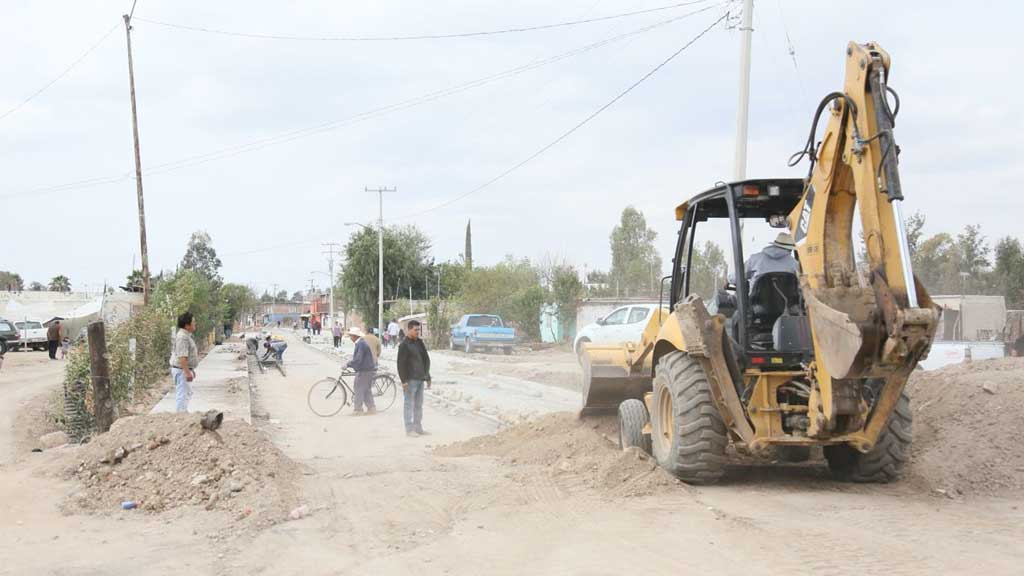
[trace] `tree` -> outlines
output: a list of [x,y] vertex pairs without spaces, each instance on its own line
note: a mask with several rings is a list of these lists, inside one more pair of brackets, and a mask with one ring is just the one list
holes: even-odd
[[618,289],[630,294],[654,291],[655,279],[661,276],[662,261],[654,245],[658,233],[647,227],[644,215],[632,206],[627,206],[622,212],[620,222],[613,230],[610,236],[610,242],[612,255],[611,284],[618,284]]
[[259,298],[260,303],[272,303],[274,300],[274,296],[269,293],[265,291]]
[[288,301],[288,294],[286,290],[280,290],[276,295],[275,297],[278,302],[287,301]]
[[925,216],[920,212],[916,212],[905,220],[905,225],[906,235],[909,249],[912,258],[916,254],[919,247],[925,223]]
[[30,283],[28,290],[36,292],[46,290],[46,287],[41,283],[37,281],[34,281]]
[[[385,300],[396,298],[400,290],[405,294],[411,285],[414,293],[425,293],[427,279],[431,274],[429,260],[430,240],[415,226],[385,227],[383,238],[384,250],[384,288]],[[346,262],[340,273],[340,282],[345,302],[350,304],[372,326],[377,316],[378,290],[378,233],[376,229],[364,228],[352,236],[344,249]]]
[[291,298],[292,302],[303,302],[305,299],[305,294],[301,291],[298,291],[294,292]]
[[230,323],[236,320],[242,320],[244,315],[253,309],[257,302],[256,296],[249,287],[241,284],[233,283],[225,283],[221,289],[221,293],[224,303],[223,322]]
[[477,267],[467,271],[458,300],[465,312],[497,314],[517,328],[520,336],[526,339],[540,340],[540,311],[547,296],[541,286],[539,272],[528,259],[516,260],[509,256],[497,265],[490,267]]
[[63,275],[59,275],[52,278],[49,284],[49,290],[59,292],[71,292],[71,284],[69,278]]
[[959,293],[961,289],[961,282],[959,274],[961,257],[959,247],[950,234],[946,233],[938,233],[921,242],[914,259],[914,269],[919,278],[932,293],[939,294]]
[[435,297],[438,293],[437,282],[440,282],[440,295],[441,299],[455,297],[460,291],[468,269],[463,265],[456,262],[443,262],[432,266],[432,279],[434,283],[431,291]]
[[194,336],[197,342],[201,341],[223,322],[225,303],[218,298],[219,291],[215,282],[202,273],[193,269],[182,268],[172,276],[164,279],[155,291],[153,301],[168,318],[175,318],[187,311],[192,313],[198,326]]
[[143,292],[143,278],[141,270],[135,269],[127,278],[124,288],[129,291],[134,292]]
[[198,231],[192,233],[188,243],[186,252],[181,263],[181,268],[198,272],[210,280],[220,283],[221,279],[219,272],[222,264],[213,247],[210,235],[204,231]]
[[1006,236],[998,241],[995,248],[995,267],[994,271],[1000,293],[1005,297],[1007,309],[1019,309],[1024,307],[1024,249],[1018,239]]
[[551,274],[550,289],[551,301],[556,307],[558,320],[564,334],[571,334],[575,332],[575,323],[577,310],[580,298],[584,295],[584,285],[580,282],[578,272],[573,266],[564,264],[555,267]]
[[695,246],[689,263],[690,277],[690,293],[696,293],[707,299],[712,297],[718,289],[723,288],[728,278],[728,268],[724,252],[714,241],[707,241],[702,244]]
[[9,271],[0,271],[0,290],[13,291],[21,292],[24,288],[23,281],[20,275]]
[[471,220],[468,219],[465,236],[465,250],[464,255],[465,267],[470,270],[473,268],[472,245]]

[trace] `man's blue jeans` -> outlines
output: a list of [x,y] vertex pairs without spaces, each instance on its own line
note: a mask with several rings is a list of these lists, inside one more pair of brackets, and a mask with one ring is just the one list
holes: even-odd
[[176,412],[188,412],[188,405],[193,392],[191,385],[187,380],[184,370],[177,367],[171,367],[170,370],[175,383]]
[[414,431],[419,432],[423,431],[422,424],[422,416],[424,385],[424,381],[420,380],[409,380],[404,391],[404,419],[406,432]]

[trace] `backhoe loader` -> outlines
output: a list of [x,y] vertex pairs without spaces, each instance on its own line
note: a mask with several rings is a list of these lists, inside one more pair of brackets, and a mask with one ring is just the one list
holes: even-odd
[[[844,90],[829,94],[818,106],[804,150],[794,156],[810,158],[809,177],[749,180],[719,184],[676,207],[675,217],[681,224],[673,262],[668,315],[653,319],[638,344],[584,347],[584,413],[619,410],[621,444],[649,450],[662,467],[688,483],[713,483],[723,476],[727,444],[753,454],[775,451],[783,460],[806,460],[811,446],[821,446],[833,476],[848,481],[887,482],[898,478],[909,457],[912,417],[904,386],[918,362],[927,356],[936,328],[939,311],[913,273],[901,208],[902,196],[893,129],[899,98],[887,84],[891,58],[878,44],[848,44]],[[743,223],[786,229],[793,238],[799,272],[768,272],[751,281],[744,267]],[[729,223],[732,282],[709,297],[694,293],[691,261],[702,232],[714,221]],[[818,122],[827,113],[828,122],[819,144],[814,145]],[[859,215],[862,250],[854,240],[854,215]]]

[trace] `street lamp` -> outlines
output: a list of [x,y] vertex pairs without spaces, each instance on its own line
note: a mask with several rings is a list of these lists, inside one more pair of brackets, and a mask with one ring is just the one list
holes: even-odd
[[[378,231],[378,319],[377,326],[383,335],[383,313],[384,291],[383,242],[383,225],[381,224]],[[345,222],[346,227],[355,225],[372,231],[373,227],[357,222]]]

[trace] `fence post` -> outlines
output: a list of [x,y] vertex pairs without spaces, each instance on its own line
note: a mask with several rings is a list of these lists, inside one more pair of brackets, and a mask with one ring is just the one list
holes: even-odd
[[93,397],[94,419],[97,431],[101,433],[107,432],[113,422],[114,411],[110,385],[110,375],[105,336],[105,327],[103,321],[94,321],[88,325],[87,331],[90,356],[90,370],[93,389]]

